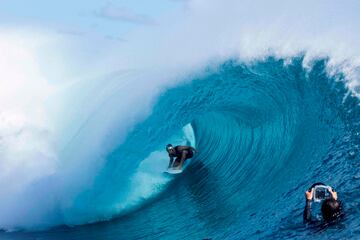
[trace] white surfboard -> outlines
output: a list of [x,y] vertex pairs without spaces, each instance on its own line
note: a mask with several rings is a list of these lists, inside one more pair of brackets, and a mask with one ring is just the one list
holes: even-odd
[[187,159],[184,163],[181,169],[172,168],[168,168],[165,172],[171,174],[178,174],[182,173],[189,164],[191,160],[192,159]]

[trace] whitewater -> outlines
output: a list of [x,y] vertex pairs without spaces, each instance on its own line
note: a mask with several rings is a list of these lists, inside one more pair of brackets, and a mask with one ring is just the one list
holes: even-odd
[[[154,25],[146,26],[128,34],[127,41],[118,44],[103,46],[96,40],[83,43],[62,37],[43,29],[1,27],[0,39],[0,165],[2,170],[0,174],[0,237],[6,239],[277,239],[334,239],[359,237],[359,202],[360,86],[360,33],[358,29],[360,6],[359,2],[295,1],[194,1],[186,1],[184,10],[160,17]],[[312,183],[320,181],[333,186],[344,203],[345,217],[340,224],[321,229],[302,224],[302,213],[305,202],[304,192]],[[165,146],[169,144],[194,144],[199,152],[182,176],[172,177],[163,174],[168,162]],[[98,58],[89,60],[86,51],[98,51]]]

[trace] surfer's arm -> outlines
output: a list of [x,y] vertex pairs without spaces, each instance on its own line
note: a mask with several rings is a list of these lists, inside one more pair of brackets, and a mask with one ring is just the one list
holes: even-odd
[[173,156],[169,156],[170,158],[170,159],[169,163],[168,168],[172,167],[174,161],[174,157]]

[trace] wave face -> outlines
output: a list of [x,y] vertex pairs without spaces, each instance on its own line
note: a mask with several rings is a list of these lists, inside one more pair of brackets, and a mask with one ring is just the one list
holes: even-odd
[[[113,221],[76,227],[66,227],[38,233],[10,233],[7,237],[40,237],[44,239],[65,238],[90,239],[214,239],[305,238],[310,235],[316,238],[360,237],[360,233],[356,228],[359,223],[359,196],[360,177],[358,171],[359,164],[360,122],[359,100],[351,95],[345,87],[343,75],[331,76],[327,75],[327,59],[313,61],[311,68],[303,68],[303,57],[284,60],[271,58],[247,64],[232,60],[227,61],[216,68],[210,67],[202,74],[163,92],[153,107],[151,114],[143,121],[134,127],[124,142],[107,155],[105,165],[98,174],[91,190],[81,193],[70,210],[61,215],[65,224],[80,224],[105,220],[117,216]],[[323,229],[305,227],[302,222],[305,188],[318,181],[324,182],[336,188],[341,199],[345,204],[345,218],[341,224]],[[166,143],[180,141],[184,136],[181,129],[190,122],[194,131],[198,153],[185,173],[175,178],[165,177],[162,173],[168,162],[163,148]]]

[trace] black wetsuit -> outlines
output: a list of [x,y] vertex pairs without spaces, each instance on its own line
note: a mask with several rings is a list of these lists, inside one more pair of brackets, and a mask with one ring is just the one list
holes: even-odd
[[175,148],[174,146],[175,154],[169,154],[170,159],[171,157],[171,163],[174,157],[176,157],[175,162],[173,164],[174,168],[175,167],[180,164],[181,160],[183,156],[183,152],[185,151],[187,152],[184,160],[185,162],[185,160],[193,157],[193,151],[190,146],[186,149],[185,150],[183,146],[176,146]]

